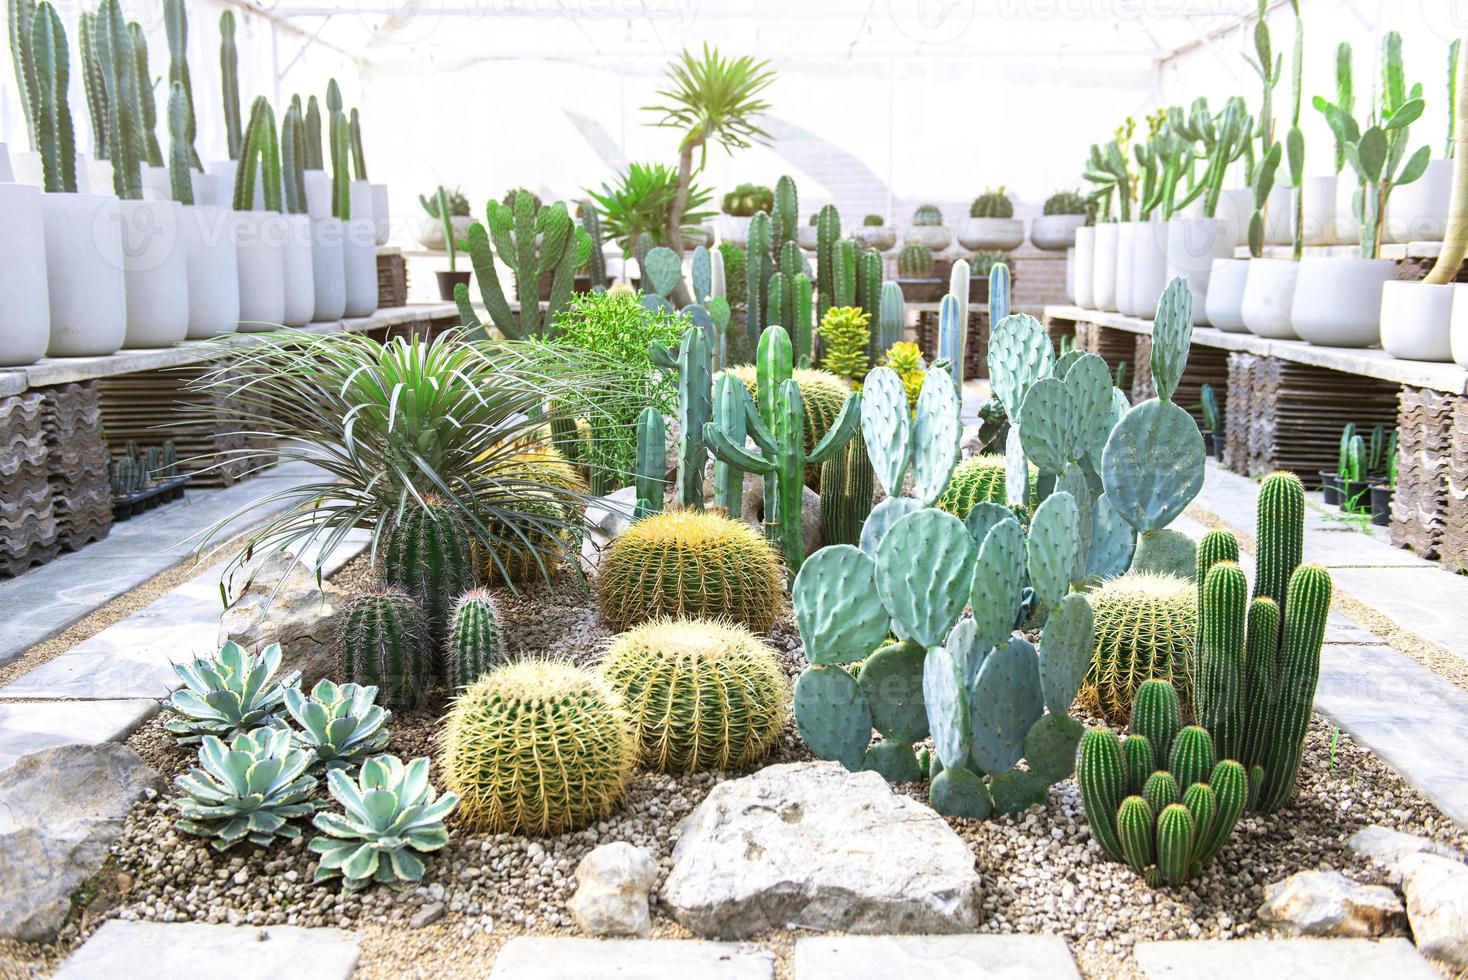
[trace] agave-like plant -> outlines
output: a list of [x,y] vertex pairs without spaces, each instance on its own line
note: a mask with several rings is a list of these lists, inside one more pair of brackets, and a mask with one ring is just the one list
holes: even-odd
[[270,644],[256,656],[232,641],[228,641],[213,658],[199,658],[187,664],[173,664],[174,670],[185,684],[164,705],[179,717],[166,720],[165,727],[181,745],[198,744],[204,736],[211,735],[227,738],[262,727],[281,727],[284,723],[280,715],[286,690],[298,684],[301,672],[295,671],[279,679],[274,678],[282,660],[280,644]]
[[309,772],[313,759],[311,753],[293,746],[292,733],[286,729],[263,728],[236,736],[228,745],[214,735],[205,735],[199,750],[199,765],[174,780],[184,794],[176,801],[181,817],[176,826],[187,833],[211,839],[211,846],[222,852],[245,840],[264,847],[276,838],[297,839],[302,830],[288,821],[313,813],[320,805],[311,799],[319,783]]
[[[358,334],[321,335],[285,330],[261,335],[249,346],[207,341],[204,356],[220,365],[190,384],[192,390],[208,395],[241,430],[246,442],[270,447],[220,451],[216,465],[245,465],[250,472],[278,461],[303,461],[325,471],[319,478],[271,493],[265,500],[286,505],[257,527],[229,567],[243,566],[249,557],[290,549],[299,555],[314,538],[321,542],[315,570],[355,527],[373,530],[372,557],[386,528],[408,507],[423,507],[425,495],[436,495],[458,509],[486,555],[531,552],[547,580],[557,564],[576,564],[582,510],[589,498],[585,490],[541,478],[544,468],[532,450],[556,422],[573,422],[579,405],[626,396],[634,382],[603,355],[536,342],[471,342],[457,329],[430,339],[398,337],[383,343]],[[223,533],[240,512],[205,531],[200,548]]]
[[325,812],[317,814],[312,823],[324,833],[310,841],[309,849],[322,856],[313,880],[319,882],[343,877],[345,891],[356,891],[377,882],[397,887],[420,880],[426,867],[418,855],[445,847],[450,837],[442,821],[460,801],[454,792],[439,796],[429,782],[429,758],[421,757],[405,765],[393,755],[379,755],[366,760],[356,781],[338,769],[328,773],[328,788],[333,799],[342,806],[344,813]]
[[[630,255],[641,232],[649,233],[655,245],[666,245],[668,233],[668,216],[679,191],[677,172],[664,164],[631,162],[615,183],[603,183],[600,193],[590,188],[585,189],[601,210],[603,234],[620,245]],[[684,235],[714,214],[710,210],[699,210],[711,200],[711,191],[691,183],[684,208],[681,230]]]
[[292,733],[295,744],[313,755],[314,765],[330,770],[354,768],[369,753],[378,752],[387,745],[389,734],[385,727],[392,713],[375,704],[377,688],[349,683],[337,684],[323,677],[308,694],[295,687],[285,691],[286,708],[301,730]]

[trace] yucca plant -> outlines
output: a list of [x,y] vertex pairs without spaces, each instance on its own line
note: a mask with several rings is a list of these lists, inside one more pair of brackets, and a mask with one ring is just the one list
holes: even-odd
[[424,756],[405,765],[393,755],[379,755],[367,760],[355,781],[339,770],[328,773],[328,789],[345,813],[319,813],[312,823],[324,834],[311,840],[309,847],[322,858],[312,881],[319,882],[342,878],[345,892],[357,891],[377,881],[396,888],[420,880],[426,868],[419,855],[443,848],[450,839],[442,820],[457,806],[459,799],[453,792],[439,796],[428,781],[430,760]]
[[301,672],[295,671],[282,678],[275,678],[282,657],[280,644],[270,644],[256,656],[230,640],[211,658],[198,658],[187,664],[173,664],[174,669],[185,685],[163,704],[179,717],[165,721],[165,728],[175,736],[179,744],[196,744],[209,735],[227,738],[262,727],[284,727],[280,714],[288,690],[298,683]]
[[375,703],[377,688],[349,683],[337,684],[323,677],[307,695],[297,688],[286,689],[285,706],[300,729],[292,734],[295,744],[313,754],[313,764],[330,770],[355,768],[368,753],[381,751],[388,742],[389,734],[385,727],[392,714]]
[[263,728],[235,736],[228,745],[214,735],[204,736],[199,752],[199,765],[174,780],[184,794],[176,801],[181,818],[176,825],[187,833],[211,839],[211,846],[222,852],[245,840],[264,847],[276,838],[297,839],[301,829],[288,821],[313,813],[319,805],[311,800],[318,783],[308,771],[312,762],[311,753],[293,746],[290,730]]
[[[648,233],[654,245],[667,245],[669,215],[680,190],[677,172],[664,164],[631,162],[613,183],[603,183],[600,193],[590,188],[585,189],[601,210],[603,234],[620,245],[626,253],[633,254],[638,236]],[[711,210],[699,210],[711,200],[711,191],[690,183],[682,214],[680,234],[686,233],[713,215]]]
[[[574,564],[586,491],[539,477],[533,447],[542,445],[547,431],[587,402],[627,397],[628,379],[599,354],[532,342],[468,342],[460,331],[449,331],[432,340],[396,337],[385,344],[357,334],[315,335],[297,330],[262,334],[250,347],[214,341],[200,352],[218,365],[190,386],[214,399],[249,444],[269,444],[269,451],[247,448],[220,452],[218,466],[243,461],[250,472],[279,460],[308,462],[323,472],[320,477],[268,496],[285,507],[256,528],[231,565],[243,564],[247,557],[301,549],[319,535],[322,543],[318,565],[355,527],[372,530],[372,559],[393,517],[407,506],[423,507],[425,495],[435,495],[458,510],[484,554],[535,552],[533,563],[545,577],[561,560]],[[217,523],[203,536],[205,546],[238,516]]]

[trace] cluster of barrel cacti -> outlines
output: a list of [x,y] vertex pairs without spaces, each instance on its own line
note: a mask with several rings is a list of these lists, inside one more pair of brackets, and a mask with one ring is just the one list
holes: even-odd
[[1245,768],[1232,758],[1219,758],[1211,735],[1203,726],[1182,726],[1182,710],[1174,687],[1165,680],[1150,680],[1138,689],[1127,737],[1122,739],[1107,729],[1089,729],[1082,738],[1075,772],[1092,835],[1110,858],[1130,864],[1152,884],[1180,885],[1193,877],[1223,849],[1246,805],[1249,789]]
[[898,276],[904,279],[919,279],[928,278],[933,271],[934,259],[931,248],[921,243],[911,242],[904,245],[897,256]]

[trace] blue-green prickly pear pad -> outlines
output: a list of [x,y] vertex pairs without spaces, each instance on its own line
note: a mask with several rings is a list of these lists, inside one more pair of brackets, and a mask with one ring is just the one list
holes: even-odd
[[1154,384],[1160,400],[1171,401],[1187,363],[1193,327],[1192,294],[1185,279],[1176,276],[1169,283],[1160,297],[1153,325],[1150,364]]
[[884,366],[875,368],[866,375],[861,406],[861,430],[876,477],[890,499],[902,493],[903,477],[911,457],[912,426],[906,390],[896,372]]
[[893,523],[877,548],[877,585],[897,636],[927,648],[941,643],[967,605],[977,547],[961,521],[949,514],[933,509],[920,509]]
[[1032,385],[1025,397],[1019,426],[1020,438],[1025,456],[1044,473],[1060,474],[1068,461],[1077,460],[1084,450],[1080,417],[1067,384],[1059,379],[1048,377],[1039,380]]
[[1122,574],[1130,565],[1136,542],[1136,533],[1112,504],[1109,495],[1104,493],[1094,501],[1091,539],[1087,560],[1087,576],[1092,579],[1103,580]]
[[1001,401],[1012,424],[1020,420],[1023,401],[1029,388],[1033,383],[1051,372],[1054,362],[1054,352],[1048,335],[1043,326],[1035,317],[1025,314],[1004,316],[992,329],[988,357],[993,393]]
[[822,548],[804,561],[792,588],[792,597],[807,659],[814,664],[848,663],[865,658],[888,637],[888,616],[876,585],[876,561],[854,546],[842,544]]
[[793,701],[798,733],[818,758],[837,761],[851,771],[860,770],[872,731],[871,715],[857,682],[844,668],[833,666],[815,666],[802,673],[795,686]]
[[1036,510],[1031,522],[1027,545],[1027,558],[1030,583],[1042,604],[1048,608],[1054,608],[1068,592],[1079,544],[1079,511],[1075,500],[1068,492],[1058,491],[1046,498]]
[[961,399],[953,378],[946,371],[930,371],[925,374],[916,407],[912,430],[912,461],[915,497],[926,506],[931,506],[943,492],[960,457],[962,438]]
[[909,497],[889,497],[874,507],[863,525],[860,537],[860,549],[874,559],[881,541],[893,524],[900,519],[920,509],[921,505],[916,499]]
[[1097,355],[1086,353],[1076,360],[1064,378],[1081,431],[1079,445],[1072,459],[1077,460],[1095,445],[1103,445],[1106,437],[1115,421],[1112,417],[1112,391],[1111,376],[1104,360]]
[[1045,624],[1039,652],[1040,676],[1045,702],[1052,713],[1068,713],[1090,664],[1094,650],[1094,622],[1092,609],[1082,593],[1070,593],[1051,611]]
[[1036,653],[1032,645],[1022,637],[1015,636],[1005,645],[991,652],[980,669],[970,701],[972,735],[971,755],[976,767],[993,776],[1007,771],[1023,757],[1025,738],[1031,727],[1044,713],[1044,705]]
[[1011,517],[995,525],[987,534],[976,561],[970,599],[979,638],[984,642],[996,647],[1007,643],[1012,632],[1024,582],[1025,566],[1025,535],[1018,522]]
[[1112,432],[1105,447],[1101,470],[1106,492],[1119,514],[1139,532],[1163,529],[1184,510],[1202,488],[1205,470],[1205,451],[1201,435],[1190,414],[1172,402],[1149,400],[1130,409]]
[[935,749],[945,768],[959,767],[967,764],[970,748],[970,730],[968,692],[964,682],[962,669],[944,647],[934,647],[928,651],[923,668],[923,696]]

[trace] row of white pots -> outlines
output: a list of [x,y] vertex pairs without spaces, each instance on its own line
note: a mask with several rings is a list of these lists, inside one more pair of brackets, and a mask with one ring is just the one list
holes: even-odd
[[169,200],[122,201],[105,193],[47,194],[25,183],[0,183],[0,295],[0,366],[28,365],[43,356],[101,356],[125,348],[155,348],[236,331],[257,331],[372,313],[378,301],[371,186],[353,187],[354,214],[370,215],[343,222],[329,216],[330,187],[324,172],[307,172],[308,200],[316,199],[309,215],[285,215],[264,211],[235,212],[217,204],[181,205]]
[[1203,312],[1209,274],[1215,258],[1233,254],[1235,230],[1223,219],[1178,217],[1165,221],[1110,223],[1078,229],[1072,259],[1067,268],[1070,294],[1078,305],[1136,316],[1151,316],[1167,282],[1176,277],[1185,278],[1194,294],[1195,321],[1206,325]]

